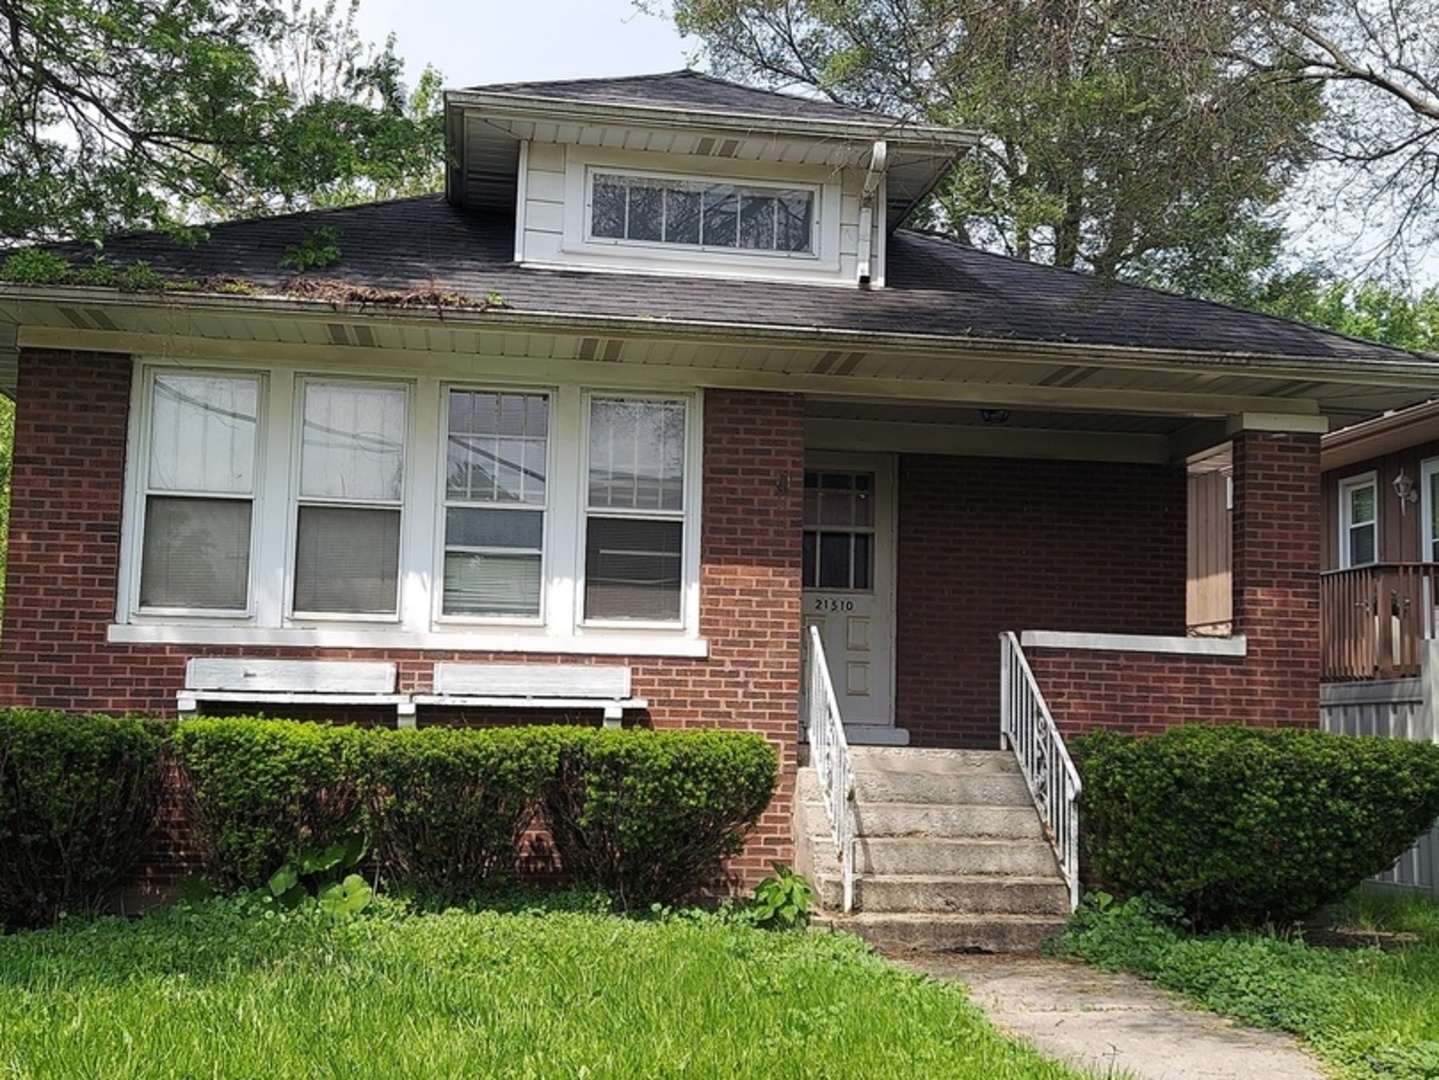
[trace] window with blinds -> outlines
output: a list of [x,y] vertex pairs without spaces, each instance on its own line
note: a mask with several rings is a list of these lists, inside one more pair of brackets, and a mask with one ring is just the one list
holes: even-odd
[[211,612],[244,612],[249,606],[251,531],[255,486],[258,418],[261,385],[259,377],[158,373],[149,381],[149,443],[146,461],[139,601],[140,609],[189,609]]

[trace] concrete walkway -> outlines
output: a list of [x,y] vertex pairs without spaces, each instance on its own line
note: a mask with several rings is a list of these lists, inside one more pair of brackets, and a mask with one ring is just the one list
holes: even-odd
[[998,955],[911,955],[895,962],[934,977],[963,982],[997,1028],[1034,1046],[1043,1054],[1104,1077],[1132,1077],[1139,1080],[1321,1080],[1325,1075],[1316,1060],[1286,1035],[1243,1027],[1187,1006],[1177,998],[1133,976],[1105,973],[1081,965],[1041,958]]

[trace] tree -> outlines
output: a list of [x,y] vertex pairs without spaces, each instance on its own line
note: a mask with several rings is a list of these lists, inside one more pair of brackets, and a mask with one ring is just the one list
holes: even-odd
[[1337,225],[1353,238],[1382,241],[1381,254],[1402,262],[1439,239],[1439,8],[1429,0],[1306,0],[1299,4],[1269,0],[1249,0],[1258,19],[1254,33],[1229,56],[1243,60],[1258,74],[1283,72],[1324,89],[1327,113],[1317,132],[1317,155],[1325,165],[1304,188],[1303,196],[1315,209],[1337,211]]
[[206,217],[226,217],[300,207],[332,197],[403,190],[417,177],[431,176],[440,159],[440,123],[431,86],[419,112],[408,102],[391,42],[378,51],[362,45],[354,28],[355,2],[338,14],[333,0],[317,12],[282,0],[0,0],[0,243],[103,235],[123,228],[179,226]]
[[716,71],[813,89],[839,101],[975,129],[982,139],[928,209],[926,221],[968,241],[1068,268],[1161,281],[1180,270],[1223,260],[1232,233],[1267,227],[1267,213],[1311,154],[1310,131],[1321,115],[1318,87],[1271,66],[1240,63],[1231,57],[1237,44],[1254,33],[1254,14],[1227,0],[1175,4],[1141,0],[672,0],[672,13],[680,30],[699,36]]

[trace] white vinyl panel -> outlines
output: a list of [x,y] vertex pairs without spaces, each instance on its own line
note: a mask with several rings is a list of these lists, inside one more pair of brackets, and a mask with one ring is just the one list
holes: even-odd
[[526,203],[527,251],[528,249],[528,238],[540,233],[546,233],[558,236],[564,231],[564,208],[562,204],[531,199]]
[[564,173],[559,170],[543,170],[532,166],[528,171],[526,193],[529,200],[544,202],[563,203],[565,195],[565,184]]
[[563,146],[545,143],[531,143],[528,148],[527,163],[531,174],[538,172],[554,172],[563,173],[566,165],[565,150]]

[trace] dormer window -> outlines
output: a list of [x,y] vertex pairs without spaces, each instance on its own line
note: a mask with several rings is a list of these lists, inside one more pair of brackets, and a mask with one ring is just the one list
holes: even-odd
[[594,241],[621,241],[726,250],[747,250],[768,253],[808,255],[813,253],[816,193],[814,189],[748,184],[739,184],[601,171],[590,173],[589,240]]

